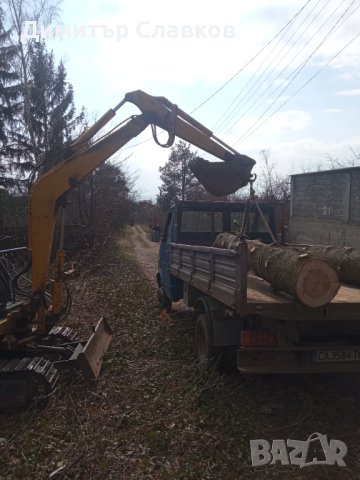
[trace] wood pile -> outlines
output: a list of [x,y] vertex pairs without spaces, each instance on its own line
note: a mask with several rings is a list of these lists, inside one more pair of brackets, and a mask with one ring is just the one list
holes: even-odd
[[[267,281],[273,286],[275,290],[282,291],[292,296],[305,305],[311,307],[321,307],[328,304],[336,295],[340,287],[340,283],[336,270],[326,261],[308,253],[308,252],[287,246],[281,246],[277,244],[268,245],[256,240],[246,240],[249,253],[249,266],[255,274]],[[227,248],[238,251],[242,241],[239,236],[228,233],[221,233],[215,238],[214,247]]]

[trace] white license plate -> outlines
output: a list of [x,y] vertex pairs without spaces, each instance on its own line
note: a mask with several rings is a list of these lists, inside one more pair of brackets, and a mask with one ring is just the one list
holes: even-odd
[[360,361],[360,350],[321,350],[314,352],[313,357],[314,361],[319,362],[345,362]]

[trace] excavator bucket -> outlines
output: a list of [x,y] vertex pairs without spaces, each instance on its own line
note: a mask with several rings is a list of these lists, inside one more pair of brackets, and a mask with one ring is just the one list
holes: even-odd
[[233,159],[222,162],[210,162],[202,158],[198,157],[190,161],[189,166],[194,175],[205,188],[207,190],[212,194],[216,196],[221,196],[230,194],[247,185],[251,176],[251,171],[255,161],[248,157],[242,155],[243,159]]
[[80,352],[77,357],[77,363],[85,378],[90,381],[96,379],[99,375],[104,356],[108,348],[112,338],[112,332],[105,318],[102,317],[95,328],[93,333]]

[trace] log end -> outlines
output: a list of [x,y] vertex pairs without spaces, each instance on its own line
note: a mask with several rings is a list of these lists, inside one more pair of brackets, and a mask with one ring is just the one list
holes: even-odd
[[326,261],[315,259],[305,262],[298,276],[296,286],[296,294],[298,299],[305,305],[313,308],[325,306],[335,297],[340,287],[340,283],[336,272]]

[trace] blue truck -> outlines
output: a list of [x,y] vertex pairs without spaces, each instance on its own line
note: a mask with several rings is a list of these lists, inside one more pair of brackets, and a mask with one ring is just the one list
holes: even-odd
[[[237,367],[241,372],[256,373],[310,373],[360,371],[360,293],[359,288],[342,285],[337,295],[326,307],[316,308],[306,307],[282,292],[275,292],[270,284],[258,277],[249,269],[247,243],[242,241],[240,251],[212,247],[215,237],[222,232],[239,233],[247,205],[241,202],[199,202],[183,201],[178,203],[169,211],[161,239],[157,279],[160,300],[163,308],[170,310],[172,303],[181,300],[188,306],[193,308],[196,320],[195,341],[199,363],[207,363],[211,358],[226,368]],[[259,239],[270,244],[279,234],[275,219],[274,210],[270,204],[259,203],[262,214],[254,203],[247,212],[249,220],[246,236],[251,239]]]

